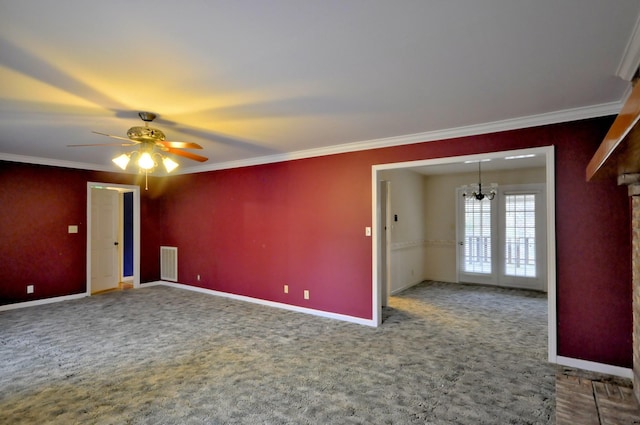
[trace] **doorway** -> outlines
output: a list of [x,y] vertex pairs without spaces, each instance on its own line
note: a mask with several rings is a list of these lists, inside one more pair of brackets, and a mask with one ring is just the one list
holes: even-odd
[[[87,295],[116,287],[122,279],[124,262],[123,249],[125,242],[132,243],[129,255],[131,262],[130,267],[132,275],[130,280],[134,288],[140,287],[140,190],[138,186],[105,183],[87,182],[87,250],[86,291]],[[131,232],[126,236],[124,230],[123,193],[130,194],[130,209]]]
[[382,269],[380,263],[383,257],[381,239],[384,226],[381,215],[381,204],[383,197],[380,187],[383,171],[404,169],[408,170],[420,167],[439,167],[444,168],[453,167],[457,164],[462,164],[466,161],[477,161],[485,159],[500,160],[512,157],[537,156],[543,163],[545,179],[545,191],[544,195],[546,207],[546,266],[547,295],[548,313],[548,357],[550,362],[557,363],[556,318],[556,281],[555,258],[555,177],[554,150],[553,146],[544,147],[452,157],[390,164],[374,165],[372,169],[372,202],[373,226],[374,230],[372,244],[373,257],[372,266],[372,325],[379,326],[382,320],[382,285],[384,280],[380,273]]

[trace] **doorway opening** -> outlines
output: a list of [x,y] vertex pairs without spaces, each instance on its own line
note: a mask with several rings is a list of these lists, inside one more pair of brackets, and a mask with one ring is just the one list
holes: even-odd
[[140,287],[140,187],[132,185],[123,185],[107,183],[87,182],[87,210],[86,295],[117,288],[122,281],[130,287],[136,288]]
[[[386,261],[389,257],[389,244],[381,242],[390,238],[384,234],[386,221],[382,213],[384,206],[381,202],[387,202],[388,193],[382,193],[381,182],[385,180],[387,171],[405,170],[418,172],[430,170],[446,173],[461,173],[466,162],[477,162],[481,160],[490,160],[495,164],[503,163],[505,167],[516,169],[526,167],[525,162],[509,161],[508,165],[503,161],[507,158],[535,158],[543,169],[544,181],[544,194],[546,231],[544,256],[546,265],[545,275],[547,294],[548,360],[556,364],[557,356],[556,323],[557,319],[556,304],[555,233],[555,179],[554,150],[553,146],[544,147],[497,152],[397,163],[376,165],[372,166],[372,214],[373,218],[372,247],[372,325],[379,326],[382,321],[382,306],[387,304],[389,291],[385,291],[388,280],[383,274],[387,271]],[[447,246],[449,241],[437,240],[437,242]],[[437,198],[427,200],[435,203],[442,202]],[[390,191],[392,197],[395,190],[392,185]],[[456,245],[455,241],[451,241],[454,249]]]

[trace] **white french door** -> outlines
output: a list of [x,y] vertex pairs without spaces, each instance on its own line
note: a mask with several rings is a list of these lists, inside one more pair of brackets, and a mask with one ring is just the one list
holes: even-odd
[[546,209],[544,191],[544,185],[501,186],[492,202],[486,199],[479,201],[471,197],[462,198],[462,189],[457,190],[458,208],[458,281],[463,282],[490,284],[546,291]]
[[507,186],[503,188],[499,201],[499,227],[501,234],[499,247],[500,269],[499,283],[505,286],[518,287],[546,291],[546,206],[543,185],[521,185],[517,186]]
[[487,198],[480,201],[470,196],[462,197],[463,189],[457,190],[458,208],[458,279],[463,282],[490,284],[497,284],[496,260],[497,252],[495,241],[497,240],[497,216],[495,212],[495,198],[491,201]]

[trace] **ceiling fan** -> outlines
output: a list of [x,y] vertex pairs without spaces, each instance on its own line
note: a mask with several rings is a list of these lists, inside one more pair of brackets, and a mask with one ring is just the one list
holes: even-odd
[[160,152],[166,152],[201,162],[208,161],[206,157],[189,152],[182,149],[203,149],[199,144],[190,142],[183,142],[167,141],[164,133],[160,130],[149,126],[149,122],[151,122],[156,118],[156,114],[148,112],[139,112],[139,116],[145,123],[144,127],[136,126],[130,128],[127,132],[127,138],[94,131],[94,133],[106,136],[115,139],[126,141],[126,143],[83,144],[67,145],[69,147],[94,146],[120,146],[125,147],[134,146],[138,147],[129,153],[123,153],[111,160],[124,171],[131,160],[134,156],[140,172],[145,174],[145,189],[148,189],[148,174],[153,172],[161,160],[167,172],[172,172],[179,164],[169,157]]
[[137,114],[145,123],[144,127],[140,126],[131,127],[127,132],[127,138],[94,131],[93,133],[106,136],[115,139],[126,141],[126,143],[77,144],[73,145],[66,145],[70,147],[102,146],[139,146],[140,155],[145,152],[152,154],[155,147],[159,150],[200,162],[205,162],[209,158],[186,151],[182,149],[203,149],[198,143],[186,142],[167,141],[165,135],[161,130],[149,126],[149,123],[153,121],[157,115],[150,112],[141,112]]

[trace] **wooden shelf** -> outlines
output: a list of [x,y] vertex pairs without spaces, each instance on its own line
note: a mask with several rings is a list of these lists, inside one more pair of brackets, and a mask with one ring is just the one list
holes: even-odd
[[586,171],[586,180],[591,181],[611,177],[616,177],[621,174],[640,173],[640,130],[636,125],[640,118],[640,84],[636,84],[631,94],[625,103],[621,111],[615,120],[598,149],[587,166]]

